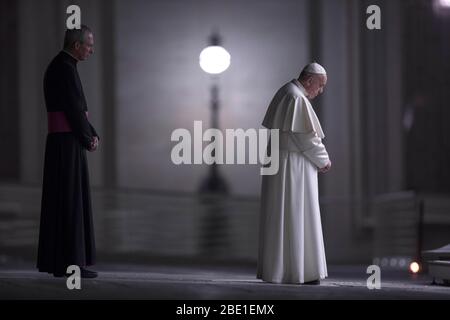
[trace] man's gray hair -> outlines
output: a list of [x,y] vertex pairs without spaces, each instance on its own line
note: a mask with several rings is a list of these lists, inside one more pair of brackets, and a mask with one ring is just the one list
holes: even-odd
[[65,33],[64,42],[64,49],[71,49],[76,42],[78,42],[82,43],[86,40],[87,34],[92,33],[91,29],[87,26],[86,25],[82,25],[81,24],[80,29],[66,29]]
[[310,73],[305,70],[302,70],[298,79],[300,81],[305,81],[314,76],[318,74],[316,74]]

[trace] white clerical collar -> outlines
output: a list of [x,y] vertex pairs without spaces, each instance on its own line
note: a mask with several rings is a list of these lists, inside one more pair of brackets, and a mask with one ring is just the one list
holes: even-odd
[[308,94],[306,90],[298,79],[293,79],[291,82],[295,84],[307,98]]
[[64,52],[69,55],[73,58],[78,62],[79,60],[69,52],[66,50],[61,50]]

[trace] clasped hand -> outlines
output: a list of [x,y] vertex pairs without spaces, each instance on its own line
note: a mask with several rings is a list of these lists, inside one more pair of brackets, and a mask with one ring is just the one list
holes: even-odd
[[97,136],[94,136],[92,142],[91,140],[90,149],[89,147],[88,151],[92,152],[96,150],[98,146],[99,141]]
[[321,173],[324,173],[330,170],[331,166],[331,162],[330,160],[324,168],[320,168],[317,170]]

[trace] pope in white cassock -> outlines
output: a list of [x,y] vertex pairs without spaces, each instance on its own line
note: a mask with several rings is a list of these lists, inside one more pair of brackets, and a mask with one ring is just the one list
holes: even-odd
[[327,81],[326,69],[316,63],[311,63],[304,68],[299,77],[286,84],[276,93],[269,106],[262,125],[269,129],[279,129],[279,172],[274,175],[263,175],[262,182],[259,249],[257,278],[274,283],[309,284],[320,284],[320,279],[327,277],[327,270],[320,214],[318,190],[318,172],[325,172],[330,169],[331,163],[325,147],[322,143],[324,136],[320,123],[309,101],[322,93]]

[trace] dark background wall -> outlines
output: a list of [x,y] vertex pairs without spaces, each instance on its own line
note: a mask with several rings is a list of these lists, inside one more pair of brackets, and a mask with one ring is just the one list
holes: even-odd
[[16,1],[0,1],[0,8],[1,15],[0,24],[0,38],[4,44],[5,49],[0,51],[0,68],[2,75],[0,79],[0,150],[2,150],[0,160],[0,176],[3,181],[18,181],[20,172],[19,159],[20,155],[19,140],[20,131],[18,130],[19,124],[18,93],[18,77],[17,73],[18,65],[18,6]]
[[[233,248],[239,257],[255,259],[260,176],[258,165],[222,165],[220,170],[230,187],[230,194],[216,203],[196,201],[198,187],[209,172],[206,165],[175,166],[170,160],[171,134],[174,129],[185,128],[193,132],[193,120],[202,120],[206,130],[210,117],[210,87],[213,80],[199,68],[198,57],[212,31],[219,31],[231,56],[231,67],[218,78],[220,105],[220,128],[259,128],[267,106],[274,93],[281,85],[295,77],[306,63],[316,60],[326,67],[329,79],[325,93],[313,102],[325,131],[325,142],[333,162],[333,170],[320,178],[322,216],[328,259],[333,262],[367,261],[373,257],[378,197],[411,190],[439,196],[440,210],[433,223],[441,228],[430,244],[447,244],[448,214],[445,203],[450,182],[449,169],[448,98],[449,45],[448,38],[450,18],[447,8],[434,8],[435,1],[414,0],[402,1],[331,0],[167,1],[114,1],[0,0],[0,40],[6,45],[0,54],[0,181],[2,185],[0,209],[19,226],[24,218],[37,222],[46,128],[46,117],[42,91],[42,76],[49,61],[61,48],[68,4],[78,4],[82,11],[82,21],[95,31],[95,53],[90,60],[78,65],[89,106],[90,117],[102,139],[99,151],[89,155],[91,182],[94,188],[99,238],[106,239],[100,247],[144,250],[158,241],[158,234],[165,240],[157,254],[188,252],[192,254],[204,251],[205,243],[216,243],[225,252]],[[382,30],[368,30],[366,8],[372,4],[381,6]],[[22,225],[26,236],[19,232],[13,236],[29,246],[35,246],[36,228],[34,223]],[[30,203],[21,204],[21,193]]]

